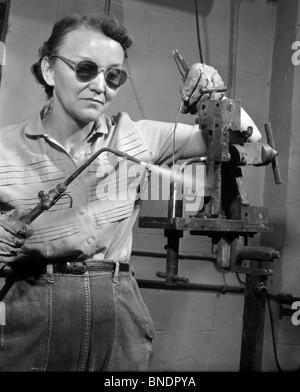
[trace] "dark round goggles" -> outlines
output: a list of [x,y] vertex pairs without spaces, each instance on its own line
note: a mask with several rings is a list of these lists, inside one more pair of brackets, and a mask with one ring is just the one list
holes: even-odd
[[98,64],[93,61],[89,60],[82,60],[77,63],[60,55],[53,54],[49,57],[56,57],[64,62],[71,67],[74,71],[77,79],[82,82],[88,82],[92,80],[98,76],[104,70],[104,75],[105,81],[108,87],[112,89],[117,89],[126,82],[128,76],[125,70],[118,68],[110,68],[106,70],[100,68]]

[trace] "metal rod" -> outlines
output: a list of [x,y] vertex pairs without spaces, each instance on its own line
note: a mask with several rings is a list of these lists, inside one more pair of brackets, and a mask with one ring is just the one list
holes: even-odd
[[179,168],[179,172],[183,172],[188,165],[195,163],[203,163],[203,164],[207,162],[207,157],[205,156],[199,156],[201,157],[196,157],[190,158],[186,160],[181,164]]
[[232,294],[244,294],[244,288],[236,286],[219,285],[199,284],[193,283],[189,283],[175,282],[171,284],[154,280],[138,279],[137,280],[139,287],[144,288],[158,289],[180,291],[202,291],[217,292],[223,294],[231,293]]
[[180,104],[175,123],[173,132],[172,155],[172,179],[170,182],[170,193],[169,208],[168,213],[171,214],[171,217],[176,217],[176,208],[179,208],[181,211],[180,217],[182,213],[182,200],[180,204],[176,203],[178,190],[177,192],[177,190],[178,184],[175,178],[175,170],[176,172],[175,164],[175,160],[176,138],[176,132],[179,120],[179,118],[182,108],[184,104],[181,100]]
[[178,50],[174,50],[173,52],[173,56],[178,69],[181,75],[183,83],[185,81],[189,71],[189,67],[188,66],[181,55],[180,54]]
[[65,180],[64,183],[59,184],[53,189],[52,189],[46,194],[41,190],[42,195],[40,199],[41,201],[25,216],[21,220],[28,224],[33,222],[43,211],[50,208],[60,199],[67,189],[67,186],[85,170],[100,154],[106,151],[118,156],[125,158],[142,165],[147,166],[147,164],[121,151],[109,148],[101,148],[95,153]]
[[[200,254],[180,254],[179,253],[178,258],[184,260],[202,260],[211,262],[215,262],[216,260],[216,256],[212,254],[206,253],[208,254],[202,253]],[[131,254],[134,256],[141,256],[157,258],[166,258],[166,253],[161,252],[149,251],[137,250],[133,250]]]
[[[278,155],[277,155],[273,158],[272,163],[272,167],[274,176],[275,184],[281,184],[282,182],[279,166],[278,159]],[[266,136],[268,144],[274,149],[276,150],[275,143],[272,130],[271,123],[266,123],[264,124]]]
[[105,152],[110,152],[115,155],[125,158],[126,158],[139,164],[141,164],[141,161],[131,156],[126,153],[122,152],[121,151],[109,148],[102,148],[99,150],[93,155],[80,167],[65,180],[64,185],[67,186],[83,171],[102,153]]

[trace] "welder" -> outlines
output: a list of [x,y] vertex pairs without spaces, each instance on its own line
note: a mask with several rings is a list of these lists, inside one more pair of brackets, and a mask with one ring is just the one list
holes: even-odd
[[[140,206],[138,198],[122,197],[129,187],[136,190],[136,195],[143,189],[146,179],[145,168],[140,167],[138,175],[124,178],[124,164],[129,170],[135,163],[107,153],[99,155],[76,180],[72,182],[65,193],[53,207],[43,213],[29,225],[26,221],[26,215],[38,202],[37,196],[40,190],[48,190],[70,175],[94,153],[101,148],[114,148],[145,162],[156,164],[169,163],[174,153],[175,160],[205,154],[205,143],[198,125],[177,124],[174,150],[172,144],[174,124],[144,119],[136,122],[125,112],[109,117],[104,113],[128,78],[124,67],[124,58],[133,41],[126,29],[113,18],[104,17],[71,15],[59,20],[54,26],[49,38],[39,50],[39,59],[32,67],[33,74],[46,91],[47,103],[34,119],[2,129],[0,133],[0,205],[2,214],[0,218],[0,258],[3,274],[8,267],[13,273],[8,277],[10,289],[2,291],[0,314],[2,336],[0,347],[0,371],[139,371],[147,369],[155,331],[154,324],[140,293],[133,271],[129,263],[132,241],[132,231]],[[201,99],[223,99],[224,93],[201,94],[201,89],[214,89],[224,86],[221,76],[213,67],[199,63],[192,66],[180,91],[184,103],[181,110],[194,113]],[[260,140],[260,132],[246,112],[242,110],[241,129],[253,128],[252,141]],[[111,191],[118,180],[118,197]]]

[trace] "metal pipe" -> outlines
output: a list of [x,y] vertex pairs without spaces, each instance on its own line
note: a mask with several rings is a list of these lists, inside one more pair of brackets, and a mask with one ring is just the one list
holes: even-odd
[[[200,254],[182,254],[178,255],[178,258],[184,260],[202,260],[211,262],[215,262],[217,258],[215,255],[202,253]],[[134,256],[141,256],[157,258],[166,258],[166,253],[161,252],[149,251],[137,250],[133,250],[131,254]]]
[[207,159],[207,157],[205,156],[199,156],[201,157],[196,157],[190,158],[186,160],[180,165],[179,170],[181,173],[189,164],[196,163],[206,163]]
[[102,148],[97,151],[85,162],[70,175],[64,182],[59,184],[53,189],[52,189],[46,194],[42,191],[39,192],[39,196],[40,202],[25,216],[21,219],[26,223],[29,224],[33,222],[43,211],[50,208],[60,199],[67,189],[68,185],[70,185],[74,179],[78,177],[101,153],[106,152],[110,152],[116,155],[121,157],[126,158],[134,162],[142,165],[147,168],[149,165],[148,163],[141,161],[121,151],[109,148]]
[[191,283],[185,283],[179,282],[167,283],[154,280],[137,279],[138,284],[140,288],[161,289],[165,290],[184,291],[206,291],[215,292],[223,294],[229,293],[234,294],[244,294],[244,288],[236,286],[218,285],[201,284]]
[[263,344],[264,340],[265,310],[266,297],[257,295],[256,290],[256,286],[260,284],[266,285],[267,280],[267,276],[246,274],[246,281],[244,301],[244,306],[241,347],[240,362],[240,372],[248,371],[258,372],[262,371]]
[[[272,163],[272,167],[274,176],[275,184],[281,184],[282,182],[279,166],[278,159],[278,155],[277,155],[273,158]],[[275,145],[275,143],[272,130],[271,123],[266,123],[264,124],[266,136],[268,144],[275,150],[276,150]]]
[[[182,184],[180,184],[180,190],[178,182],[175,179],[175,172],[173,172],[173,179],[170,183],[170,197],[168,205],[168,218],[182,217],[183,209],[183,200],[177,198],[178,194],[182,195],[183,193]],[[207,159],[206,157],[195,157],[185,160],[176,170],[173,165],[173,170],[181,174],[189,164],[196,163],[205,163]]]

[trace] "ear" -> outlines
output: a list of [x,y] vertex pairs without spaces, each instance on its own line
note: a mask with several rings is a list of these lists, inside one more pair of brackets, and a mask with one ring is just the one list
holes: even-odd
[[49,86],[54,86],[55,84],[54,80],[53,67],[48,57],[44,57],[42,60],[41,64],[41,68],[43,76],[44,79]]

